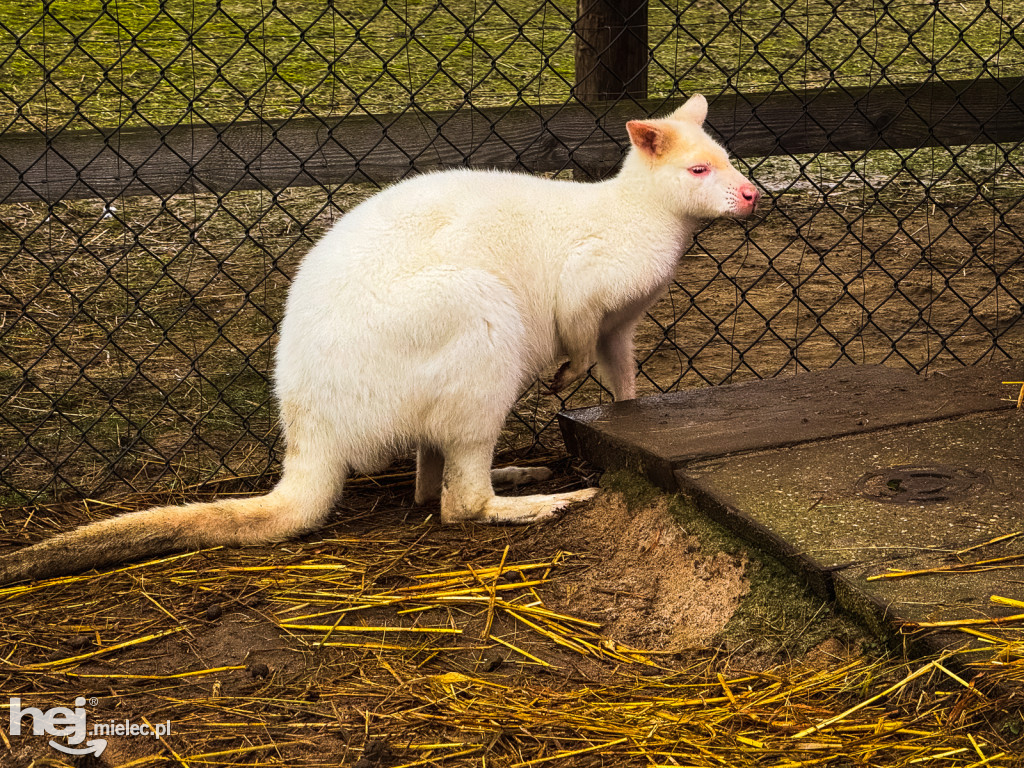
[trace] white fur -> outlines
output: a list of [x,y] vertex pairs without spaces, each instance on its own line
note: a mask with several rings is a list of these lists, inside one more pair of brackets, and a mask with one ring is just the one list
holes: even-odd
[[[736,190],[753,189],[700,127],[707,105],[697,96],[667,121],[650,121],[671,131],[671,151],[659,157],[634,147],[617,176],[601,183],[585,184],[498,172],[455,170],[421,176],[390,187],[349,212],[307,255],[291,286],[277,352],[276,385],[287,442],[284,477],[275,494],[288,499],[295,513],[288,530],[314,527],[334,502],[348,473],[377,469],[402,447],[418,446],[417,502],[441,495],[443,520],[525,521],[543,518],[593,492],[504,498],[493,495],[490,470],[493,449],[506,417],[522,390],[556,359],[568,357],[552,387],[560,389],[585,374],[596,361],[617,400],[635,396],[632,334],[638,321],[669,284],[699,218],[748,214],[753,206]],[[690,163],[718,164],[699,178],[689,171]]]

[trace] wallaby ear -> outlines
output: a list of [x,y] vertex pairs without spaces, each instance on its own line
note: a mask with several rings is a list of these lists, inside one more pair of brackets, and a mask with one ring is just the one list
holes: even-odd
[[626,127],[633,145],[643,155],[650,160],[657,159],[664,155],[670,145],[670,137],[664,126],[656,121],[643,121],[636,120],[627,122]]
[[684,120],[694,122],[698,125],[702,125],[706,119],[708,110],[708,106],[707,101],[703,95],[699,94],[694,94],[680,107],[675,110],[671,115],[672,119],[679,120]]

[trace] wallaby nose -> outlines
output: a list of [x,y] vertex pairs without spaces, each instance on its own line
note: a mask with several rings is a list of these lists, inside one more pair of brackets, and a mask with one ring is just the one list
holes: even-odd
[[756,207],[760,196],[759,192],[755,186],[751,184],[744,184],[738,189],[743,200],[751,204],[751,208]]

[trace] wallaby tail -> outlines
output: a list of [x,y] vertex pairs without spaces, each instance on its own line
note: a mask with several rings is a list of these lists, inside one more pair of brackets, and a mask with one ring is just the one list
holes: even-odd
[[150,557],[176,551],[222,545],[233,546],[278,541],[317,527],[329,511],[336,494],[289,493],[283,482],[267,495],[148,509],[86,525],[20,550],[0,557],[0,584],[26,579],[35,580],[59,576],[139,558]]

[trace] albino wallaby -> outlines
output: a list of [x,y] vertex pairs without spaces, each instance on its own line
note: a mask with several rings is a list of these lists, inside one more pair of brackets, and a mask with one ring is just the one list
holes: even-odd
[[88,525],[0,558],[0,582],[47,577],[175,550],[278,541],[318,527],[336,502],[348,474],[380,469],[398,449],[417,446],[416,503],[440,498],[441,521],[528,522],[547,519],[569,504],[590,498],[596,489],[549,495],[495,496],[491,482],[545,479],[547,469],[491,469],[494,447],[509,412],[522,390],[556,359],[567,357],[549,388],[562,391],[597,363],[616,400],[635,397],[634,328],[669,283],[700,219],[750,216],[758,203],[759,191],[731,166],[726,151],[702,130],[708,103],[697,94],[667,118],[628,122],[632,146],[618,175],[600,183],[584,184],[501,172],[457,170],[421,175],[384,190],[347,213],[305,257],[290,289],[276,357],[276,391],[286,443],[281,482],[266,496],[148,509]]

